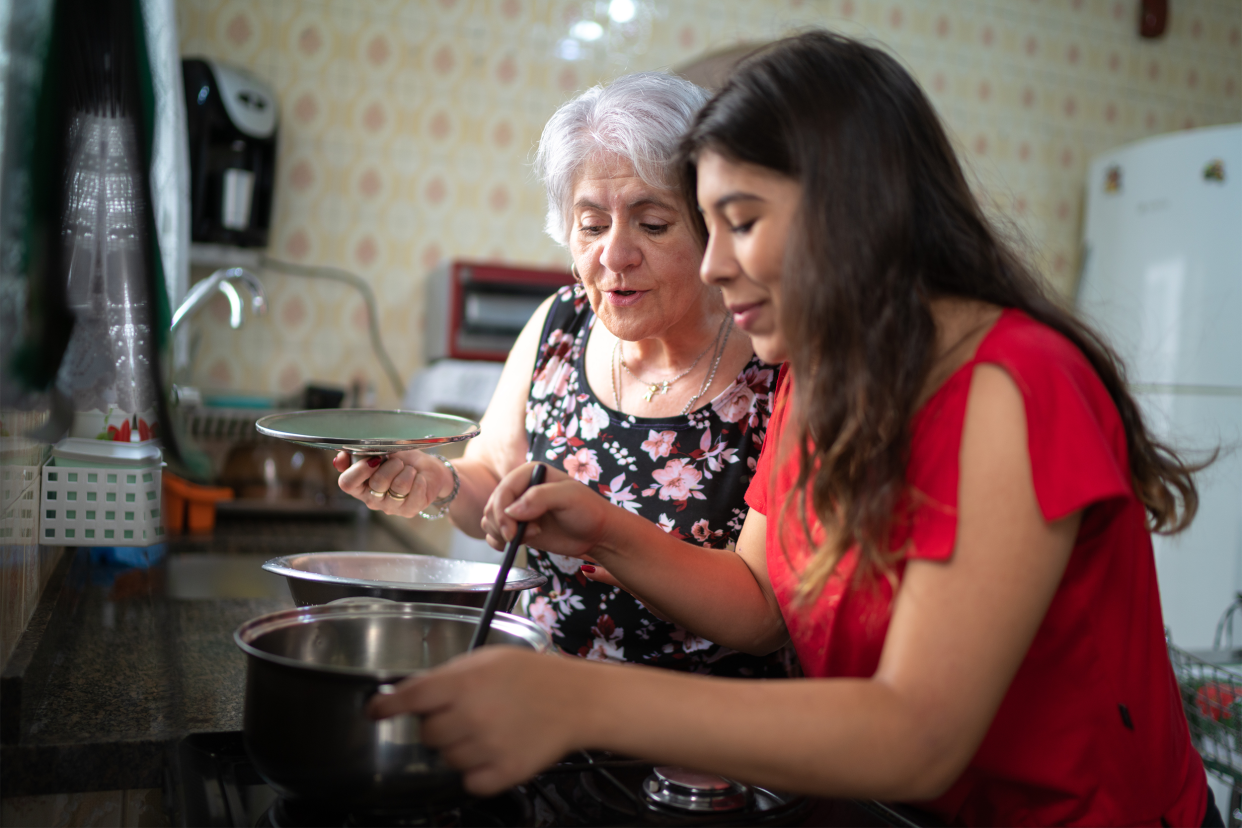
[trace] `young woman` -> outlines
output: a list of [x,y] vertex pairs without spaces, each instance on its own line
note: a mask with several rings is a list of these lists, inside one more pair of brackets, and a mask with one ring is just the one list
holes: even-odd
[[740,682],[543,658],[496,647],[459,660],[372,704],[375,716],[410,710],[425,715],[423,734],[479,793],[510,786],[575,748],[604,748],[794,791],[914,802],[955,824],[1220,825],[1201,761],[1192,747],[1163,638],[1150,531],[1183,529],[1196,508],[1192,469],[1148,435],[1110,349],[1049,297],[983,218],[931,105],[898,63],[879,50],[822,32],[785,41],[747,63],[697,118],[685,141],[689,178],[711,233],[700,276],[722,289],[727,306],[765,361],[788,360],[736,552],[696,548],[610,506],[561,473],[524,493],[529,468],[519,468],[499,483],[483,521],[490,540],[499,545],[522,519],[539,547],[584,560],[593,579],[624,585],[656,612],[726,647],[763,654],[792,639],[809,679],[786,682]]

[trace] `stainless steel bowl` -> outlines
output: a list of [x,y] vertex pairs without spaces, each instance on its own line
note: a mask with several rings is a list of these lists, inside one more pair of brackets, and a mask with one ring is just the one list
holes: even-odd
[[[374,597],[398,601],[482,607],[499,571],[498,565],[442,558],[428,555],[369,552],[322,552],[279,557],[264,563],[263,569],[285,577],[294,601],[300,606],[323,604],[345,597]],[[521,591],[544,585],[546,577],[525,569],[512,569],[509,573],[499,608],[503,612],[512,609]]]
[[[235,631],[234,641],[248,656],[243,730],[247,752],[260,775],[281,794],[304,800],[329,800],[365,811],[390,811],[418,803],[448,802],[462,795],[459,776],[421,743],[418,717],[399,716],[376,723],[363,713],[370,698],[405,677],[434,667],[466,651],[482,611],[476,608],[426,604],[354,601],[345,603],[281,611],[250,620]],[[548,635],[530,620],[497,613],[486,643],[547,652],[553,647]]]

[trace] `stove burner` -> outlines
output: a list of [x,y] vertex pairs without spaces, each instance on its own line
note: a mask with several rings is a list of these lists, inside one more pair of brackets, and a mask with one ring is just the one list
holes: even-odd
[[414,811],[398,813],[348,813],[323,802],[312,802],[282,798],[277,800],[255,824],[255,828],[456,828],[461,821],[459,811]]
[[651,775],[643,781],[643,791],[647,799],[659,805],[691,813],[718,813],[736,811],[747,807],[753,797],[751,788],[720,776],[674,767],[656,767]]

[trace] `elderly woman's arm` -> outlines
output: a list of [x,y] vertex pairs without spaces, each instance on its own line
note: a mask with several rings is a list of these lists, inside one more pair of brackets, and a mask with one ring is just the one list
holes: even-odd
[[[543,326],[554,297],[545,300],[524,327],[509,354],[493,397],[482,419],[480,435],[467,444],[464,457],[451,462],[460,480],[459,493],[450,506],[449,515],[455,525],[470,536],[483,537],[480,525],[484,507],[497,484],[510,470],[524,462],[528,448],[525,427],[525,408]],[[439,460],[420,450],[392,454],[373,467],[364,458],[352,464],[348,454],[340,452],[333,461],[341,473],[339,484],[342,490],[366,503],[370,508],[401,517],[414,517],[436,500],[448,496],[453,488],[452,472]],[[405,499],[373,495],[390,492],[406,495]]]

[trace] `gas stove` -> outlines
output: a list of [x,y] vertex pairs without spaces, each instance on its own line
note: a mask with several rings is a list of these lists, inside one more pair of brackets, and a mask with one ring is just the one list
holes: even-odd
[[582,754],[553,766],[530,781],[493,798],[460,798],[424,806],[416,801],[400,812],[355,812],[342,803],[283,799],[263,781],[249,761],[240,732],[190,734],[171,748],[165,791],[175,825],[190,826],[271,826],[277,828],[344,826],[462,826],[601,826],[620,825],[683,826],[802,825],[833,826],[925,826],[927,815],[899,806],[861,800],[814,799],[741,784],[716,776],[603,754]]

